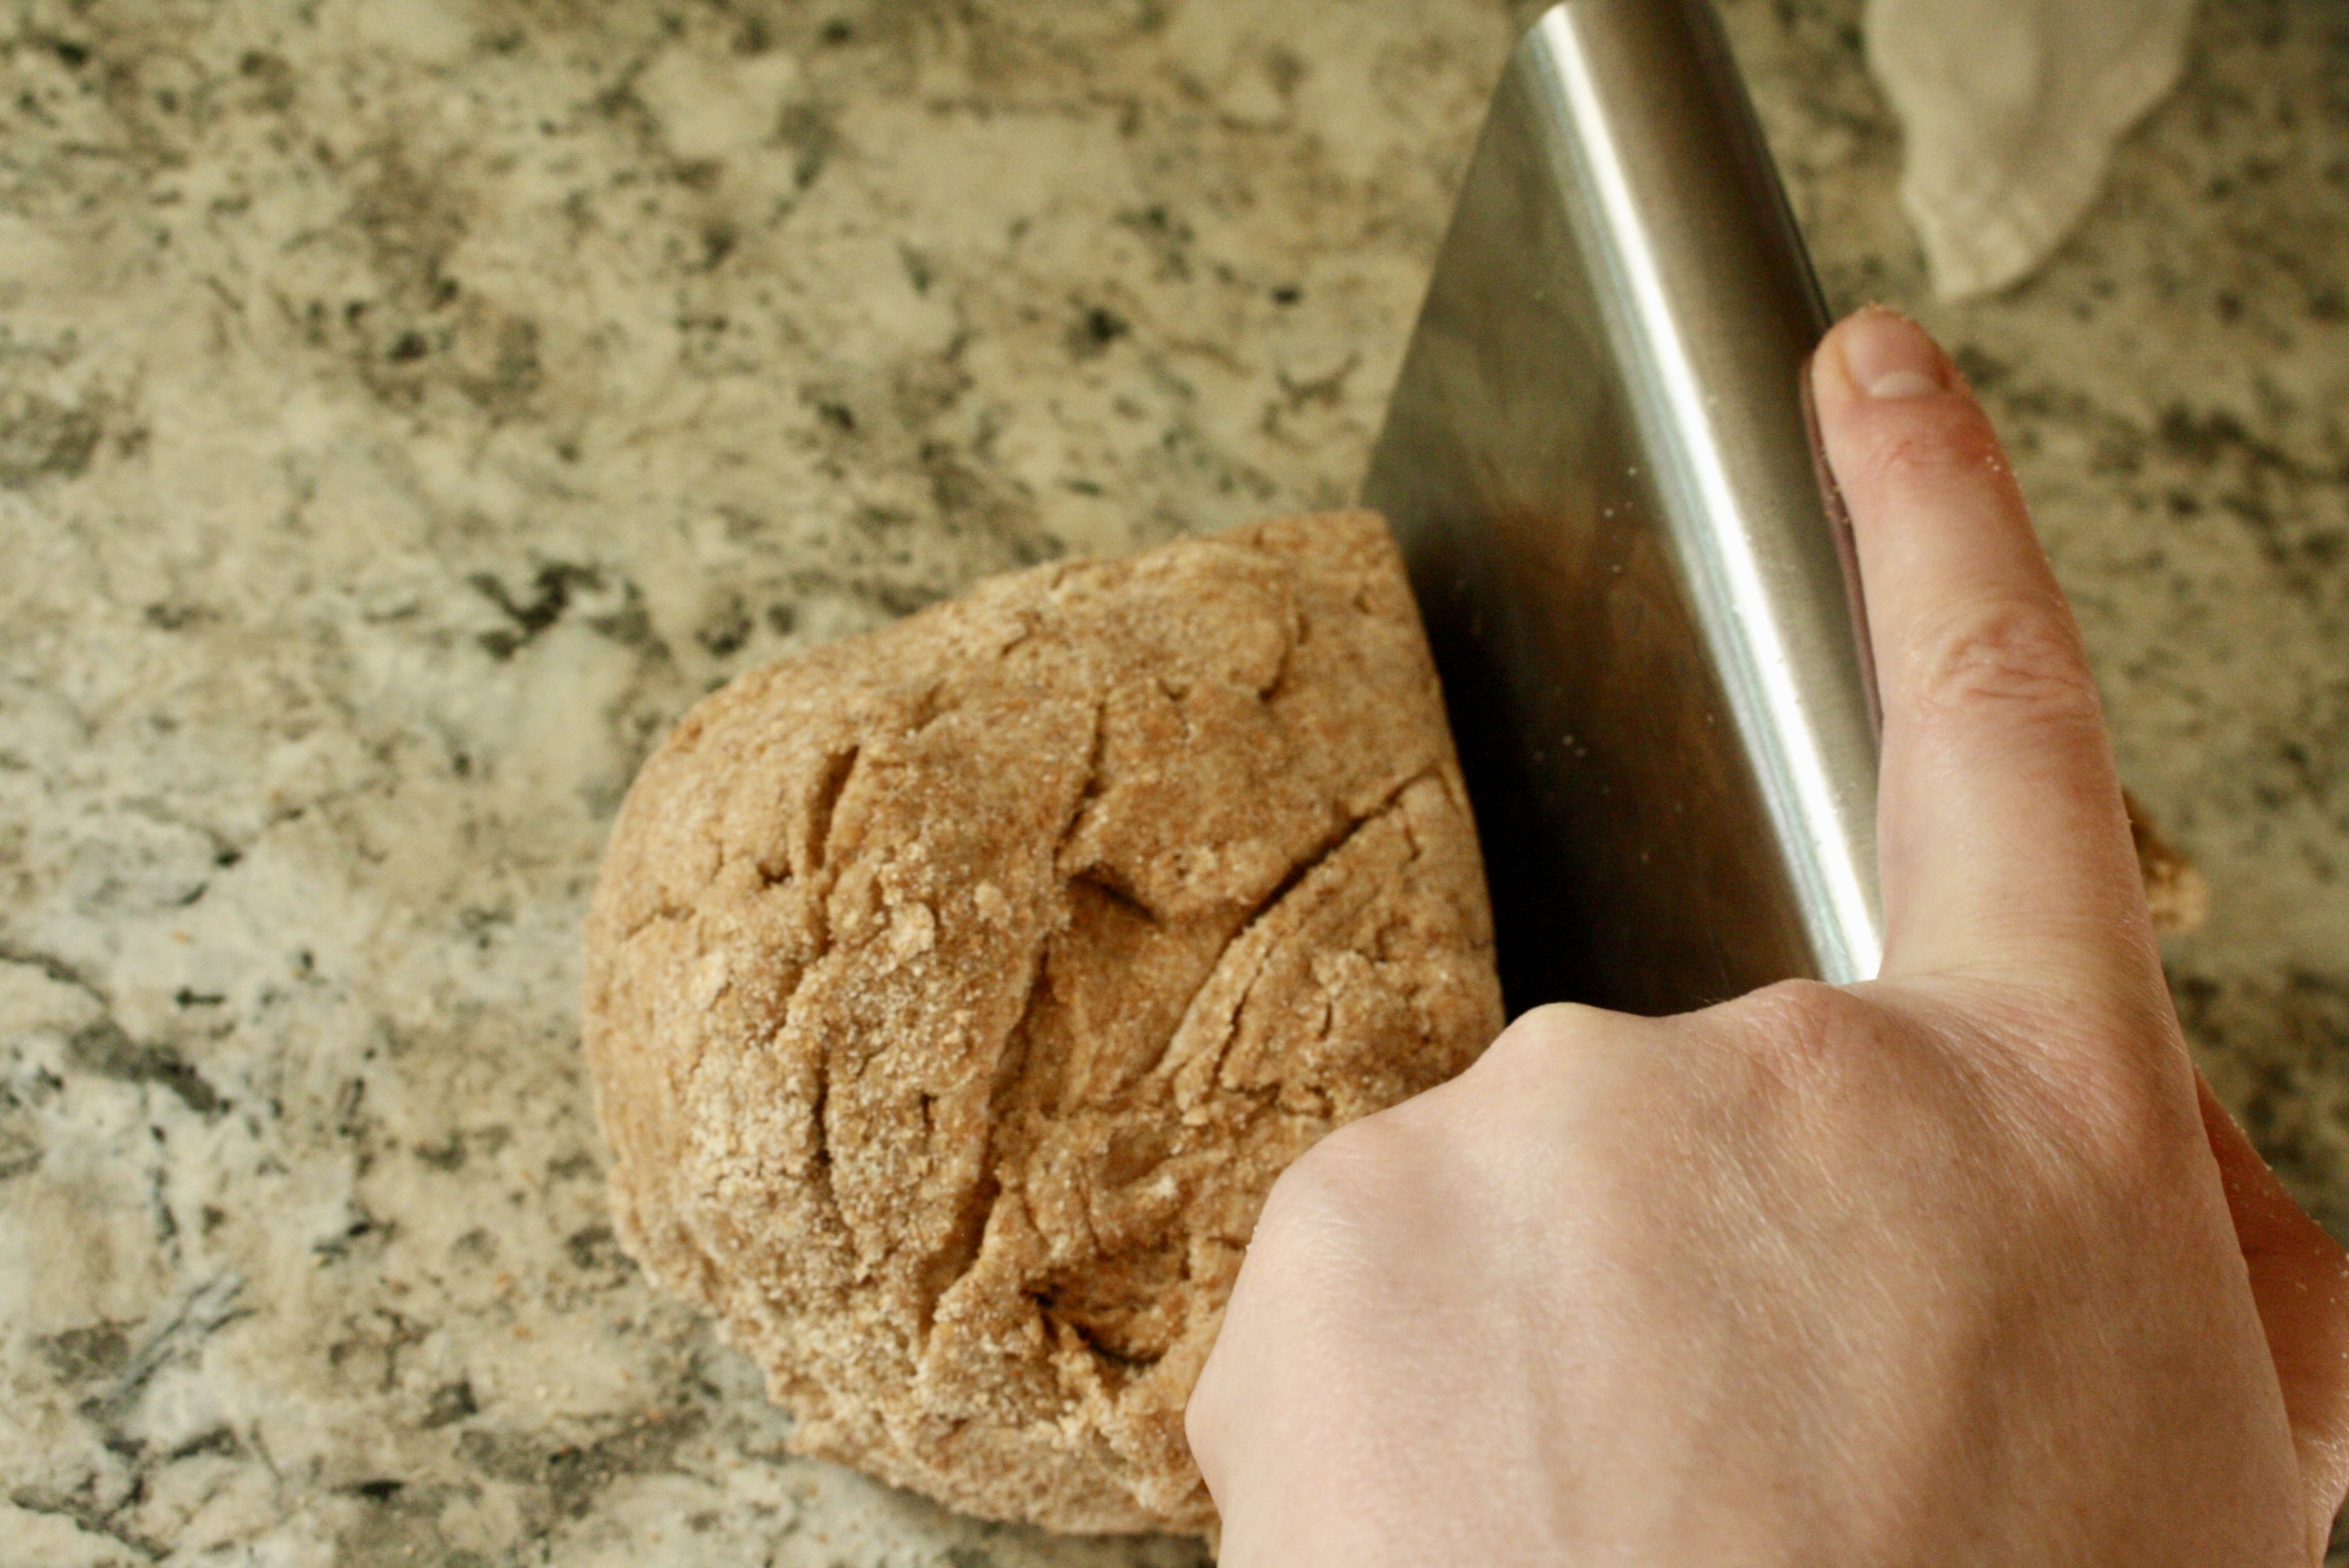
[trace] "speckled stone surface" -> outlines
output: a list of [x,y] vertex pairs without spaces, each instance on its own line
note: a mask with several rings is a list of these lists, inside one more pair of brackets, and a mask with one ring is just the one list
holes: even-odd
[[[0,10],[0,1563],[739,1563],[981,1568],[1199,1563],[1195,1542],[1061,1541],[971,1523],[781,1449],[788,1421],[690,1315],[653,1296],[612,1245],[575,1032],[576,927],[605,824],[648,741],[698,693],[750,663],[879,623],[989,572],[1070,551],[1111,551],[1352,495],[1487,90],[1526,6],[1457,0],[837,0],[823,5],[685,0],[12,0]],[[2122,150],[2107,196],[2041,276],[1997,300],[1937,308],[1893,200],[1899,139],[1858,63],[1856,0],[1734,0],[1725,8],[1836,303],[1900,302],[1950,336],[2005,428],[2106,680],[2127,778],[2213,883],[2211,923],[2169,950],[2180,1003],[2216,1082],[2335,1232],[2349,1232],[2349,14],[2329,0],[2206,4],[2186,85]]]

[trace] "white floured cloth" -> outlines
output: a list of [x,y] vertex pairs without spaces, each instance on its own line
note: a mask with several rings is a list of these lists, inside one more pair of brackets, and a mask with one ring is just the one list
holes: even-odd
[[2097,195],[2115,144],[2173,86],[2180,73],[2193,0],[1868,0],[1865,21],[1868,64],[1903,124],[1907,140],[1900,196],[1920,237],[1938,294],[1951,298],[1996,289],[2024,276],[2058,243]]

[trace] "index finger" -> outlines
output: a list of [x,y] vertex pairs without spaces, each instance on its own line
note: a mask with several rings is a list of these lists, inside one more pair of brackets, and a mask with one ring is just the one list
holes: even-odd
[[1974,969],[2074,975],[2158,964],[2100,703],[2075,624],[2037,541],[1996,433],[1946,356],[1913,322],[1872,306],[1837,325],[1815,355],[1810,376],[1826,452],[1852,520],[1884,711],[1878,816],[1879,864],[1887,925],[1886,976]]

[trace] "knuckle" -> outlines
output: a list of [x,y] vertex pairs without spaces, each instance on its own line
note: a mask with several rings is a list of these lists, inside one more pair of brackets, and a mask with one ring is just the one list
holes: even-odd
[[1964,417],[1953,417],[1951,406],[1935,399],[1936,406],[1902,411],[1912,415],[1884,432],[1861,459],[1863,486],[1883,497],[1898,497],[1940,484],[1951,475],[1989,471],[2002,472],[2004,460],[1993,432],[1981,416],[1969,408]]
[[1522,1035],[1549,1040],[1567,1038],[1579,1034],[1609,1016],[1599,1009],[1578,1004],[1553,1002],[1537,1006],[1521,1015],[1504,1031],[1504,1035]]
[[1268,1194],[1249,1248],[1252,1260],[1260,1253],[1279,1265],[1320,1253],[1333,1238],[1360,1232],[1381,1209],[1381,1197],[1404,1151],[1402,1139],[1392,1118],[1374,1115],[1337,1129],[1303,1153],[1279,1175]]
[[1223,1368],[1228,1364],[1228,1356],[1221,1362],[1211,1350],[1186,1401],[1183,1415],[1185,1439],[1213,1489],[1226,1435],[1231,1425],[1227,1380]]
[[2187,1181],[2178,1161],[2197,1157],[2204,1143],[2184,1040],[2159,981],[2116,992],[2101,985],[2025,985],[1978,977],[1937,983],[1923,1017],[1964,1081],[1966,1096],[2018,1135],[2035,1128],[2036,1145],[2050,1165],[2088,1179],[2083,1191],[2130,1192]]
[[1817,981],[1790,979],[1764,987],[1732,1004],[1738,1035],[1749,1055],[1760,1059],[1779,1078],[1811,1077],[1846,1059],[1847,1044],[1876,1030],[1878,1019],[1874,1006],[1841,988]]
[[2087,1067],[2075,1061],[2042,1066],[2033,1088],[2044,1159],[2072,1175],[2072,1190],[2085,1212],[2116,1204],[2131,1222],[2143,1223],[2145,1204],[2196,1188],[2207,1146],[2192,1106],[2163,1089],[2149,1072]]
[[2099,1008],[2044,1023],[2028,1057],[2036,1095],[2071,1147],[2093,1165],[2131,1183],[2169,1175],[2166,1156],[2198,1154],[2204,1143],[2199,1108],[2178,1070],[2183,1049],[2157,1018],[2103,1013]]
[[1573,1004],[1552,1003],[1530,1009],[1507,1025],[1479,1060],[1494,1068],[1537,1067],[1593,1038],[1611,1016],[1599,1009]]
[[1743,1002],[1752,1026],[1775,1037],[1825,1044],[1846,1035],[1869,1006],[1839,987],[1816,980],[1793,979],[1777,982],[1753,993]]
[[2067,725],[2101,722],[2101,704],[2074,629],[2054,606],[2018,599],[1971,606],[1953,615],[1920,642],[1912,660],[1912,691],[1925,714],[2000,712],[2020,720]]

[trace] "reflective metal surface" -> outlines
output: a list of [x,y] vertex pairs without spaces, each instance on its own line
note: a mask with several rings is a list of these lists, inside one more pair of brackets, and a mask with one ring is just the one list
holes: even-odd
[[1875,855],[1876,735],[1864,633],[1840,510],[1822,490],[1806,422],[1802,366],[1826,324],[1808,263],[1717,23],[1703,0],[1571,0],[1546,15],[1518,47],[1492,108],[1373,459],[1363,500],[1386,513],[1409,559],[1475,799],[1495,900],[1510,1008],[1569,998],[1656,1014],[1701,1005],[1789,975],[1849,980],[1873,975],[1881,952]]

